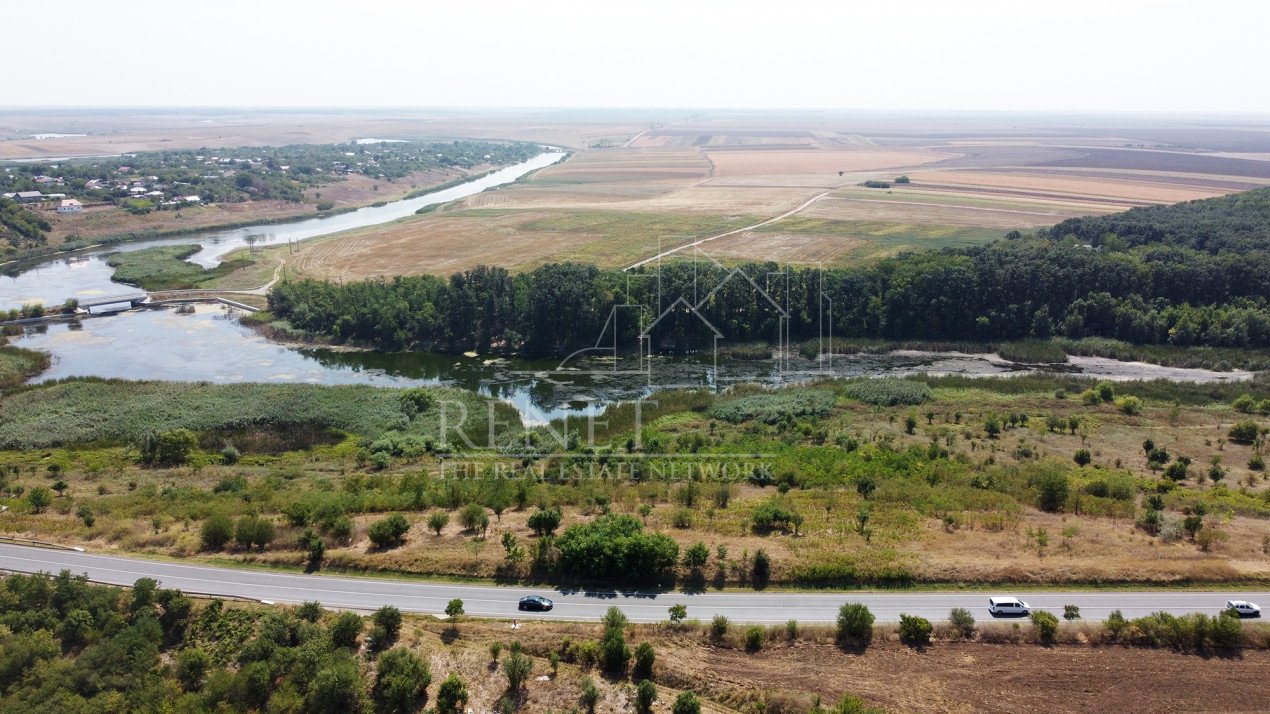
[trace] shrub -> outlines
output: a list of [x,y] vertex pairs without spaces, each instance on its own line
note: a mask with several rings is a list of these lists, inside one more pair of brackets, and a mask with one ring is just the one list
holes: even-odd
[[183,464],[187,462],[191,453],[197,448],[197,437],[192,431],[182,428],[172,430],[147,433],[141,440],[139,447],[141,463],[153,466],[170,466]]
[[1079,606],[1072,604],[1066,604],[1064,607],[1064,619],[1068,621],[1073,621],[1081,618]]
[[1258,453],[1254,453],[1250,458],[1247,463],[1249,470],[1256,471],[1265,471],[1265,462],[1263,456]]
[[600,645],[601,666],[606,671],[613,674],[621,674],[625,673],[632,653],[626,643],[622,628],[608,628],[605,633]]
[[459,521],[465,530],[472,532],[483,531],[488,527],[489,521],[485,507],[478,503],[470,503],[463,508],[459,514]]
[[874,616],[864,604],[858,603],[848,603],[841,606],[837,619],[837,641],[841,645],[864,647],[870,644],[873,632]]
[[562,514],[559,508],[552,508],[542,509],[540,508],[528,518],[528,526],[539,536],[552,535],[558,528],[562,519]]
[[765,638],[765,631],[763,627],[755,625],[746,629],[744,637],[746,650],[750,652],[756,652],[762,649]]
[[356,648],[357,638],[360,634],[363,626],[363,619],[354,612],[344,611],[336,618],[329,628],[330,641],[337,647]]
[[730,626],[730,621],[726,616],[720,615],[715,615],[712,620],[711,629],[711,634],[716,640],[724,638],[726,636]]
[[684,691],[679,694],[672,705],[671,710],[671,714],[700,714],[701,710],[701,705],[699,700],[691,691]]
[[1068,497],[1069,486],[1067,476],[1057,471],[1047,471],[1035,476],[1034,483],[1037,490],[1037,507],[1049,512],[1061,511]]
[[216,551],[224,548],[233,537],[234,527],[230,519],[222,515],[213,515],[203,522],[200,532],[200,539],[204,549]]
[[404,537],[411,526],[402,514],[393,514],[371,524],[367,531],[367,535],[375,548],[383,550],[399,547],[405,542]]
[[1256,402],[1250,394],[1242,394],[1231,403],[1235,410],[1245,414],[1252,413],[1256,407]]
[[1036,629],[1040,642],[1047,645],[1053,643],[1057,634],[1059,622],[1057,617],[1051,613],[1044,611],[1037,610],[1032,612],[1030,617],[1032,622]]
[[1136,415],[1140,413],[1143,407],[1143,402],[1140,398],[1133,396],[1123,396],[1115,399],[1115,405],[1119,411],[1127,415]]
[[650,643],[644,642],[636,647],[634,654],[634,664],[632,670],[632,677],[636,679],[652,679],[653,666],[655,661],[655,653],[654,649]]
[[685,605],[680,604],[676,604],[668,607],[669,620],[672,625],[679,625],[686,617],[687,613]]
[[1232,649],[1240,646],[1242,623],[1238,615],[1231,612],[1223,612],[1212,620],[1209,630],[1209,638],[1213,646],[1222,649]]
[[468,702],[468,693],[464,682],[455,673],[451,673],[442,683],[438,690],[436,700],[436,710],[438,714],[454,714],[463,710]]
[[565,530],[556,543],[560,556],[560,565],[565,571],[579,576],[619,581],[650,583],[659,580],[678,563],[678,545],[665,534],[643,532],[643,525],[637,518],[626,515],[604,515],[589,523],[572,525]]
[[770,580],[770,558],[763,549],[759,549],[755,554],[752,567],[751,578],[752,585],[756,589],[762,589],[766,587]]
[[1115,640],[1119,640],[1126,633],[1130,626],[1129,622],[1123,615],[1119,609],[1111,611],[1104,623],[1104,628],[1111,637]]
[[212,660],[205,650],[194,647],[182,649],[177,655],[175,672],[178,681],[184,691],[195,691],[201,688],[206,674],[212,665]]
[[504,672],[508,679],[510,692],[518,693],[531,673],[533,661],[522,652],[517,643],[513,643],[511,654],[503,663]]
[[842,390],[847,397],[877,406],[891,407],[903,405],[916,406],[930,400],[933,396],[926,382],[885,377],[887,378],[868,378],[847,383]]
[[230,465],[237,464],[241,457],[241,452],[235,447],[231,445],[226,445],[221,451],[222,463]]
[[1242,444],[1250,444],[1255,441],[1259,433],[1259,428],[1256,422],[1249,420],[1243,420],[1233,425],[1228,432],[1228,437],[1232,442]]
[[798,518],[798,514],[778,498],[775,497],[762,503],[756,508],[751,516],[751,522],[756,532],[767,533],[777,529],[787,531]]
[[307,622],[314,623],[321,619],[324,612],[322,605],[316,601],[306,601],[296,608],[296,617]]
[[386,605],[376,610],[372,617],[375,647],[381,649],[388,647],[397,640],[403,620],[402,614],[397,607]]
[[636,690],[636,711],[640,714],[650,714],[653,705],[657,698],[657,693],[656,686],[648,680],[643,680],[639,684]]
[[375,681],[371,693],[377,711],[403,714],[417,710],[416,702],[424,695],[431,681],[431,672],[426,662],[405,647],[398,647],[382,654],[377,661]]
[[51,492],[48,488],[41,486],[30,489],[26,494],[26,499],[33,513],[42,513],[52,502],[52,496]]
[[722,400],[706,410],[708,416],[732,423],[748,421],[758,421],[769,424],[777,424],[790,419],[820,418],[829,415],[835,402],[834,394],[826,390],[794,389],[777,389],[742,397]]
[[428,517],[427,522],[427,527],[431,530],[439,537],[442,531],[449,522],[449,515],[444,511],[433,511]]
[[593,680],[589,677],[583,677],[580,683],[580,701],[588,712],[594,712],[596,704],[598,703],[600,696],[600,691]]
[[254,516],[243,516],[237,522],[234,532],[234,540],[242,547],[250,549],[253,545],[262,548],[272,542],[275,536],[275,527],[271,519]]
[[1090,464],[1092,460],[1091,452],[1087,449],[1080,449],[1074,454],[1073,459],[1076,464],[1081,467],[1084,467]]
[[953,608],[949,614],[949,621],[962,637],[967,638],[971,637],[975,630],[975,620],[971,612],[964,608]]
[[930,638],[933,628],[929,620],[918,616],[912,616],[901,613],[900,620],[899,637],[902,642],[911,646],[920,648],[930,645]]

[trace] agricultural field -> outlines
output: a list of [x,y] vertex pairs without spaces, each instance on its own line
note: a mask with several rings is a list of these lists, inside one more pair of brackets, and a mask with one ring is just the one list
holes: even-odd
[[[733,122],[698,116],[686,121],[661,123],[626,142],[587,143],[567,161],[538,172],[512,186],[470,197],[431,214],[335,237],[314,255],[288,266],[294,275],[348,279],[422,273],[449,274],[482,262],[522,271],[553,259],[584,260],[608,267],[627,266],[692,239],[708,238],[790,214],[760,230],[739,232],[709,241],[693,252],[727,261],[776,259],[791,264],[849,264],[872,261],[903,250],[989,242],[1012,230],[1026,231],[1078,216],[1107,214],[1133,207],[1211,197],[1270,184],[1254,158],[1216,156],[1195,150],[1161,151],[1160,139],[1125,149],[1122,134],[1042,124],[1009,129],[971,123],[955,136],[918,121],[843,118],[815,121],[744,118]],[[725,220],[716,234],[699,232],[703,215]],[[883,189],[863,188],[864,181],[892,181],[901,175],[910,181]],[[1216,144],[1256,148],[1240,137]],[[626,221],[596,220],[599,214],[628,216]],[[654,214],[659,220],[636,218],[637,214]]]

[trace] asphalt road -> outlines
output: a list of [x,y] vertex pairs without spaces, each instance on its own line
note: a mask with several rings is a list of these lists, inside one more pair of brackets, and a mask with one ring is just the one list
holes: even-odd
[[[618,605],[633,622],[665,621],[669,605],[686,604],[689,618],[707,620],[718,614],[745,623],[834,622],[841,603],[864,602],[880,621],[897,621],[901,612],[935,620],[946,620],[950,608],[965,607],[981,620],[988,619],[987,600],[993,594],[1019,596],[1034,608],[1061,614],[1065,603],[1079,605],[1083,619],[1103,619],[1116,608],[1127,617],[1139,617],[1155,611],[1218,613],[1228,599],[1243,599],[1270,606],[1270,593],[1229,591],[1127,592],[1079,591],[1032,592],[1003,589],[1000,593],[943,591],[939,592],[752,592],[660,593],[487,586],[287,573],[198,565],[0,544],[0,570],[56,573],[66,569],[101,583],[128,585],[143,577],[155,578],[163,586],[197,594],[293,604],[317,600],[327,607],[371,611],[389,603],[404,611],[441,614],[451,598],[462,598],[467,616],[598,620],[609,606]],[[526,594],[542,594],[556,601],[556,609],[547,613],[518,613],[516,602]]]

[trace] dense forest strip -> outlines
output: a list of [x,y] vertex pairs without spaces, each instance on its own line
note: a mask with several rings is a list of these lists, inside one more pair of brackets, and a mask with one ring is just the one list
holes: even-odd
[[649,267],[626,272],[575,264],[552,264],[517,276],[497,267],[480,267],[443,279],[426,275],[337,285],[313,280],[278,284],[270,293],[270,310],[299,330],[340,340],[354,340],[388,349],[419,347],[450,350],[513,351],[534,355],[564,354],[612,338],[610,318],[616,305],[642,304],[650,310],[643,325],[635,319],[617,320],[618,344],[634,344],[640,331],[678,298],[684,300],[649,332],[654,350],[699,350],[712,325],[730,343],[774,340],[786,316],[791,340],[814,339],[829,327],[837,337],[936,340],[1003,340],[1102,337],[1143,345],[1270,347],[1270,188],[1239,195],[1129,211],[1115,216],[1070,220],[1027,237],[1018,234],[986,246],[904,254],[867,266],[824,270],[751,263],[736,270],[677,261],[660,267],[660,279]]

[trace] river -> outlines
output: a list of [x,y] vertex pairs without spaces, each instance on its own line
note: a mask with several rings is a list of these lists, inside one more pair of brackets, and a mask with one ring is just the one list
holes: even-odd
[[[413,352],[393,354],[294,347],[277,343],[238,323],[236,311],[217,304],[197,304],[189,315],[170,309],[148,309],[31,328],[13,339],[15,345],[46,351],[54,357],[50,367],[37,381],[79,376],[180,381],[239,382],[297,382],[321,384],[361,383],[393,387],[445,385],[466,389],[510,403],[528,424],[598,413],[609,404],[648,395],[654,385],[709,387],[742,381],[781,384],[823,377],[932,375],[957,374],[989,378],[1046,370],[1013,364],[994,355],[906,351],[833,357],[831,365],[793,357],[790,371],[777,371],[773,360],[727,359],[716,372],[713,365],[688,358],[662,358],[646,373],[612,372],[613,363],[600,360],[574,365],[569,371],[556,371],[557,361],[498,359]],[[1154,379],[1200,382],[1251,379],[1252,373],[1175,368],[1092,357],[1074,357],[1058,371],[1111,380]]]
[[84,298],[137,292],[135,288],[111,281],[113,270],[102,258],[105,253],[137,250],[154,246],[199,244],[204,247],[187,260],[208,269],[217,265],[225,254],[252,245],[267,245],[299,241],[319,236],[388,222],[412,215],[421,208],[458,199],[515,181],[529,172],[551,165],[565,155],[559,152],[546,152],[526,162],[508,167],[465,183],[417,197],[342,213],[287,222],[221,230],[213,230],[170,238],[132,242],[62,258],[39,265],[13,277],[0,277],[0,310],[17,307],[26,302],[40,302],[46,305],[59,305],[69,298]]

